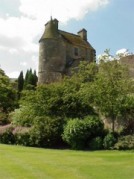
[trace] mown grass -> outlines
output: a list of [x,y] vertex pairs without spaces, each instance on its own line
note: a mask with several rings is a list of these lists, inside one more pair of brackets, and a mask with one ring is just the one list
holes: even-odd
[[16,146],[0,145],[0,179],[134,179],[134,151],[97,151],[93,152],[85,151],[59,150],[42,149],[36,148],[32,148]]

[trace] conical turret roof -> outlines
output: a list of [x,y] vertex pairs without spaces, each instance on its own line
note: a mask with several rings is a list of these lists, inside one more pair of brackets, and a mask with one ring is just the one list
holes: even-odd
[[55,18],[54,21],[51,17],[51,20],[45,24],[45,30],[40,40],[40,41],[44,39],[57,38],[58,36],[58,28],[57,24],[58,22]]

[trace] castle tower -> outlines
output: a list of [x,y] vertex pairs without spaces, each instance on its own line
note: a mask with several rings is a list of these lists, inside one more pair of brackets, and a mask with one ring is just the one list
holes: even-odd
[[78,67],[79,63],[84,60],[89,62],[89,63],[94,61],[95,57],[95,50],[87,40],[87,30],[83,29],[77,33],[79,34],[74,34],[60,30],[58,28],[58,21],[57,19],[53,19],[51,18],[45,25],[45,30],[40,40],[39,41],[39,59],[38,80],[38,84],[52,83],[53,82],[60,81],[64,75],[68,75],[69,77],[72,73],[71,72],[74,68]]
[[39,41],[39,60],[38,79],[38,84],[49,83],[60,80],[62,77],[62,71],[64,71],[65,63],[65,46],[62,39],[59,34],[58,27],[58,20],[56,19],[53,20],[51,17],[51,20],[45,24],[45,30],[40,40]]

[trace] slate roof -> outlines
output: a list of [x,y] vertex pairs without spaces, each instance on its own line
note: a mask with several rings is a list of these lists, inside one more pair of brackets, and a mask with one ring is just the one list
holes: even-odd
[[73,45],[80,46],[86,48],[94,49],[89,42],[84,40],[78,35],[67,32],[60,30],[59,31],[59,32],[64,39],[69,43]]
[[88,41],[84,40],[78,35],[71,33],[60,30],[59,31],[58,26],[56,30],[55,21],[57,21],[57,19],[52,20],[52,19],[47,23],[45,25],[46,27],[44,32],[40,40],[38,41],[40,42],[45,39],[50,39],[48,38],[52,39],[50,38],[57,39],[59,36],[59,34],[69,43],[75,46],[75,45],[81,47],[83,47],[89,49],[95,50]]

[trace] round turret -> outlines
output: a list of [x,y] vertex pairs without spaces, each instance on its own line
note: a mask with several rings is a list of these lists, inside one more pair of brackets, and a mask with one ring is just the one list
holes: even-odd
[[45,31],[41,38],[39,42],[40,43],[39,48],[39,61],[38,80],[38,84],[49,83],[60,80],[62,78],[62,74],[64,70],[65,66],[66,58],[65,60],[66,54],[65,45],[62,38],[61,37],[58,32],[58,22],[55,18],[54,20],[51,19],[45,26]]

